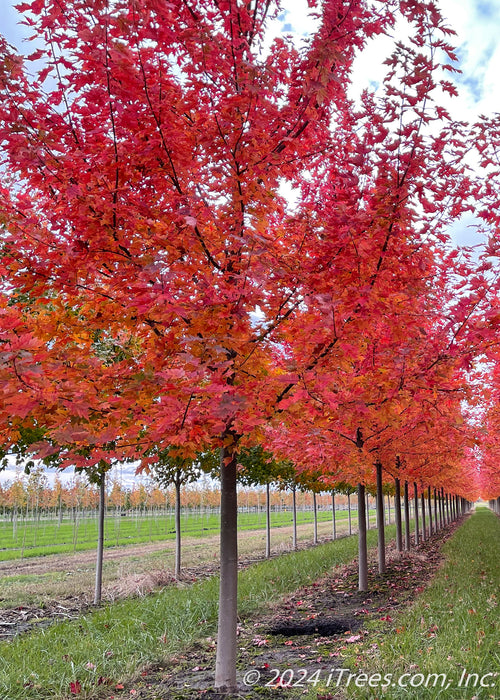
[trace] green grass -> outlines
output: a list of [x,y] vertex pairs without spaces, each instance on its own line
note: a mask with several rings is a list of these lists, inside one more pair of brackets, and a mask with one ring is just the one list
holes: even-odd
[[[5,561],[51,554],[58,554],[95,549],[97,539],[97,518],[81,518],[78,524],[66,518],[60,525],[55,520],[42,520],[38,523],[31,520],[18,521],[16,533],[8,520],[0,524],[0,561]],[[123,517],[107,516],[105,526],[105,546],[109,547],[168,540],[175,538],[173,516]],[[220,527],[220,516],[215,514],[204,516],[194,513],[182,514],[181,528],[183,536],[203,537],[218,532]],[[265,527],[265,513],[239,513],[238,530],[251,530]],[[271,513],[271,527],[291,526],[292,522],[292,515],[290,511]],[[313,522],[313,514],[309,511],[298,511],[296,520],[299,525]],[[331,511],[318,511],[318,522],[331,521]],[[336,511],[336,518],[339,523],[347,520],[347,511]],[[353,511],[353,527],[356,523],[356,511]],[[373,511],[370,513],[372,526],[375,516]]]
[[[216,629],[218,590],[218,578],[212,578],[185,588],[167,588],[162,592],[145,598],[124,600],[83,616],[74,621],[55,624],[51,627],[22,636],[9,643],[0,643],[0,696],[3,700],[60,699],[70,696],[70,683],[78,680],[82,687],[82,699],[96,693],[103,687],[97,685],[100,677],[109,678],[115,683],[135,675],[141,666],[158,662],[186,647],[195,640],[214,634]],[[357,555],[357,538],[352,536],[303,551],[291,553],[254,565],[241,572],[239,579],[239,617],[255,613],[260,607],[301,586],[311,583],[333,566],[351,561]],[[374,529],[368,532],[368,544],[374,547],[377,534]],[[388,536],[394,536],[394,525],[387,528]]]
[[[384,691],[349,687],[345,689],[349,698],[377,698],[417,700],[455,700],[500,698],[500,640],[499,636],[500,552],[500,519],[487,509],[479,508],[443,547],[445,561],[431,584],[409,609],[395,618],[391,632],[377,630],[377,622],[362,657],[355,656],[346,664],[357,672],[393,674]],[[467,687],[467,674],[471,674]],[[401,681],[406,687],[398,687]]]

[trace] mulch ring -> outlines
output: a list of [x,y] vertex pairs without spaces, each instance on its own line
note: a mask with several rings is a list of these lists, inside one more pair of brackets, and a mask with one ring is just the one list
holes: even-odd
[[[357,587],[357,561],[336,569],[311,585],[297,590],[259,618],[243,620],[238,630],[238,693],[229,695],[216,692],[213,687],[215,660],[215,639],[208,637],[195,644],[186,652],[158,667],[144,670],[135,682],[109,690],[108,699],[122,700],[126,697],[144,700],[213,700],[239,698],[250,700],[284,697],[283,691],[285,687],[287,700],[300,697],[314,687],[314,679],[325,683],[333,669],[342,669],[345,656],[352,657],[361,644],[370,653],[377,654],[377,645],[365,628],[366,621],[375,620],[390,632],[394,629],[393,616],[423,591],[441,563],[441,547],[460,524],[460,519],[415,549],[399,555],[392,544],[386,549],[387,571],[382,577],[377,573],[376,552],[370,554],[369,592],[358,592]],[[330,687],[335,686],[335,674],[330,680]],[[328,693],[317,699],[334,697]]]

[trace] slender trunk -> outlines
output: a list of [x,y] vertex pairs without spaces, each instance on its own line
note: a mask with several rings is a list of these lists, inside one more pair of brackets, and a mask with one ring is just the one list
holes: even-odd
[[179,473],[175,481],[175,492],[176,496],[175,509],[175,558],[174,575],[177,581],[180,577],[181,567],[181,487]]
[[402,543],[402,535],[401,512],[401,491],[400,482],[399,478],[395,478],[395,512],[396,534],[396,543],[397,551],[401,552],[403,548]]
[[96,568],[95,589],[94,598],[94,604],[99,605],[101,601],[102,591],[102,578],[103,560],[104,538],[104,526],[105,504],[105,472],[103,471],[100,481],[99,488],[99,499],[98,522],[98,538],[97,545]]
[[293,549],[296,550],[297,548],[297,517],[296,494],[296,488],[295,483],[292,489],[293,516]]
[[433,534],[433,528],[432,511],[431,492],[431,488],[429,485],[428,492],[428,501],[429,523],[429,536],[431,537]]
[[422,542],[426,542],[426,526],[425,505],[425,495],[423,491],[422,490],[421,497],[421,501],[422,523]]
[[317,513],[317,497],[316,492],[313,492],[313,509],[314,531],[314,539],[313,541],[315,545],[318,543],[318,534]]
[[369,495],[370,494],[366,493],[366,520],[367,530],[370,529],[369,509]]
[[350,494],[347,495],[348,503],[348,525],[349,535],[352,535],[352,530],[351,511],[351,507]]
[[390,526],[391,522],[391,509],[390,498],[390,494],[387,494],[387,499],[388,517],[388,523]]
[[265,554],[266,558],[270,558],[271,550],[271,538],[270,531],[271,527],[270,522],[270,485],[268,482],[266,485],[266,550]]
[[410,550],[410,525],[409,502],[409,498],[408,483],[405,479],[404,486],[404,502],[405,524],[405,550],[408,551]]
[[383,489],[382,464],[378,462],[376,464],[376,484],[377,488],[376,493],[376,516],[378,535],[378,570],[381,575],[386,571],[385,553],[385,521],[384,508]]
[[336,522],[335,501],[335,493],[333,490],[332,495],[332,514],[333,538],[335,541],[336,537]]
[[235,692],[237,688],[236,677],[237,621],[238,548],[237,543],[237,454],[235,450],[227,454],[225,448],[220,449],[221,500],[220,561],[220,587],[215,682],[215,688],[222,691]]
[[438,512],[437,494],[437,490],[435,487],[434,489],[434,519],[435,527],[436,533],[439,529]]
[[359,557],[358,568],[359,573],[358,582],[358,591],[368,591],[368,575],[367,552],[367,532],[366,523],[365,500],[365,486],[359,483],[357,487],[358,497],[358,559]]
[[413,483],[414,491],[414,505],[415,527],[415,546],[419,546],[419,523],[418,500],[418,491],[416,482]]

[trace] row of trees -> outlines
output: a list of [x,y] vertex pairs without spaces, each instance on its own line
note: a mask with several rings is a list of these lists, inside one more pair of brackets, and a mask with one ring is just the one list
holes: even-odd
[[[499,282],[494,266],[498,256],[498,121],[492,117],[471,125],[452,118],[449,96],[456,91],[449,79],[456,62],[448,27],[433,1],[309,0],[317,16],[316,29],[303,46],[274,31],[282,8],[272,0],[140,0],[69,0],[62,11],[58,0],[30,0],[20,7],[38,44],[25,58],[0,40],[1,245],[0,332],[0,415],[4,453],[26,453],[62,468],[76,464],[98,487],[104,504],[105,474],[118,461],[136,461],[144,471],[174,465],[179,481],[187,477],[192,464],[218,453],[221,485],[221,566],[216,688],[236,688],[237,558],[237,479],[256,463],[247,452],[261,449],[260,469],[321,481],[327,491],[341,481],[356,487],[360,506],[360,589],[366,589],[365,488],[386,481],[415,485],[417,495],[430,488],[448,494],[448,503],[499,493],[495,407]],[[354,59],[378,35],[398,34],[400,25],[408,29],[385,62],[386,73],[380,85],[353,99],[351,78]],[[478,265],[449,245],[447,226],[473,210],[492,238]]]
[[[98,487],[88,484],[84,476],[77,477],[69,483],[63,484],[57,476],[53,485],[49,485],[47,477],[43,473],[28,476],[19,475],[11,482],[0,484],[0,510],[5,517],[10,517],[15,509],[19,511],[26,510],[30,513],[36,508],[47,515],[57,516],[61,508],[64,514],[75,510],[97,510],[99,503]],[[118,479],[111,478],[107,483],[105,504],[108,512],[134,510],[145,512],[174,507],[176,501],[175,486],[165,488],[148,479],[126,486]],[[189,509],[218,509],[220,505],[220,488],[216,482],[212,483],[194,483],[186,485],[181,491],[181,507]],[[239,508],[249,510],[264,510],[266,501],[265,489],[241,486],[238,491]],[[292,492],[285,489],[279,490],[273,485],[270,491],[270,504],[273,509],[291,509],[293,502]],[[296,492],[296,500],[299,508],[311,508],[313,504],[313,492],[301,489]],[[317,507],[326,508],[331,507],[331,495],[324,493],[317,493]],[[336,497],[337,508],[344,510],[347,506],[347,496],[339,492]]]

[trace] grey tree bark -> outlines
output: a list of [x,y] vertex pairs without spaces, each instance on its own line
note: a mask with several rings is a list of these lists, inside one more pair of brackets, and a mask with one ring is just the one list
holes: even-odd
[[351,505],[350,494],[347,495],[348,503],[348,525],[349,535],[352,535],[352,529],[351,510]]
[[297,519],[296,496],[296,488],[295,483],[292,489],[292,493],[293,515],[292,513],[293,521],[293,549],[296,550],[297,548]]
[[180,474],[177,474],[177,477],[174,481],[176,498],[175,505],[175,554],[174,575],[177,581],[180,577],[181,567],[181,493]]
[[357,487],[358,503],[358,587],[359,591],[368,591],[368,574],[367,551],[367,534],[365,504],[365,486],[359,483]]
[[399,478],[395,478],[395,512],[396,534],[396,547],[398,552],[401,552],[403,548],[402,543],[402,534],[401,511],[401,487]]
[[438,489],[434,488],[434,516],[435,530],[436,532],[439,530],[438,509],[437,494],[437,490]]
[[314,529],[314,539],[313,541],[315,545],[318,543],[318,532],[317,511],[317,501],[316,492],[313,491],[313,507]]
[[413,483],[414,495],[414,500],[415,532],[415,546],[419,546],[419,523],[418,494],[417,483],[415,482]]
[[96,572],[94,596],[94,605],[98,605],[101,603],[102,595],[102,583],[103,561],[104,539],[104,527],[105,505],[105,488],[106,476],[103,470],[99,483],[99,497],[98,520],[98,536],[97,543],[96,566]]
[[429,524],[429,536],[431,537],[433,534],[433,530],[432,511],[431,492],[431,488],[429,485],[428,492],[428,502]]
[[336,522],[335,501],[335,493],[333,490],[332,495],[332,516],[333,538],[335,541],[336,537]]
[[376,464],[376,484],[377,488],[376,493],[376,512],[378,536],[378,570],[381,575],[386,571],[385,549],[385,520],[384,507],[383,488],[382,465],[379,461]]
[[405,479],[404,486],[404,502],[405,524],[405,550],[409,552],[411,544],[410,537],[410,525],[409,502],[409,498],[408,483]]
[[270,512],[270,485],[268,482],[266,485],[266,550],[265,554],[266,558],[270,558],[271,550],[271,535]]
[[221,465],[220,469],[221,489],[220,566],[219,605],[215,679],[215,688],[220,691],[237,692],[236,675],[237,629],[237,569],[238,557],[237,534],[237,454],[233,451],[227,455],[228,459],[225,464],[226,449],[221,448]]
[[426,525],[425,504],[425,496],[424,491],[422,491],[421,496],[421,501],[422,523],[422,542],[425,542],[427,538],[426,531]]

